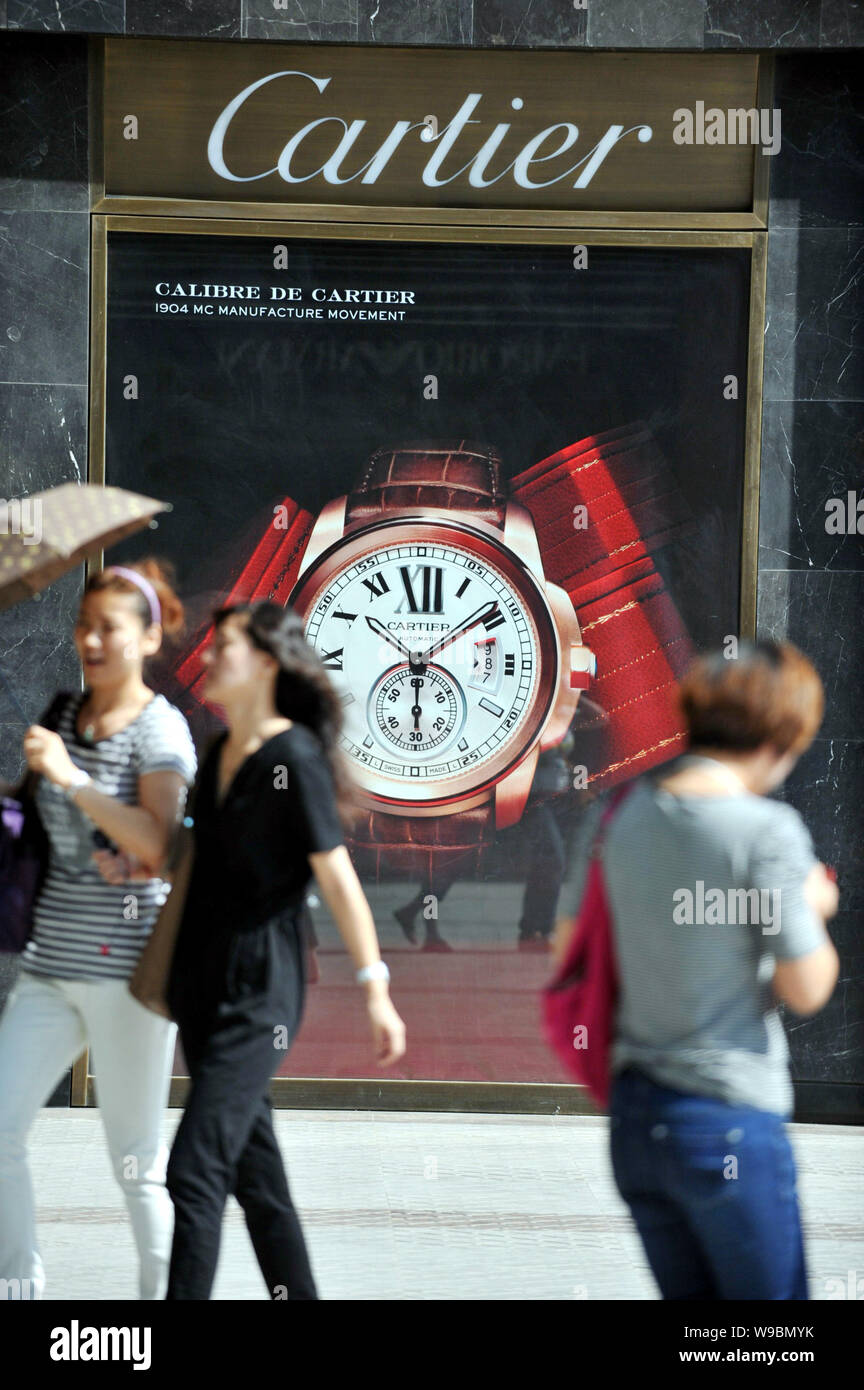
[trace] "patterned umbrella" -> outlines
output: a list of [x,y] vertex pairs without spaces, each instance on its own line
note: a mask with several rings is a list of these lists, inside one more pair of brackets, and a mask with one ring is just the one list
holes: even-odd
[[[154,515],[171,509],[171,505],[121,488],[68,483],[24,499],[0,503],[0,611],[36,594],[91,555],[113,545],[150,524]],[[0,670],[0,682],[25,723],[30,723]]]
[[69,483],[24,499],[0,503],[0,609],[4,609],[40,591],[95,552],[110,547],[146,526],[157,513],[171,509],[170,504],[119,488]]

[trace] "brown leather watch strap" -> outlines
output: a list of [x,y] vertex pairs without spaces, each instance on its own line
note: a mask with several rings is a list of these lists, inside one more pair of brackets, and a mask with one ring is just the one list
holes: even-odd
[[357,871],[378,880],[384,868],[389,879],[395,869],[408,876],[420,878],[431,892],[456,878],[471,877],[479,872],[483,853],[494,841],[494,801],[483,806],[440,817],[412,817],[408,814],[392,814],[375,811],[363,811],[355,821],[348,839]]
[[457,441],[414,441],[376,450],[348,498],[345,523],[351,525],[379,519],[396,509],[434,507],[468,515],[502,527],[506,503],[500,480],[501,458],[493,446],[464,439]]

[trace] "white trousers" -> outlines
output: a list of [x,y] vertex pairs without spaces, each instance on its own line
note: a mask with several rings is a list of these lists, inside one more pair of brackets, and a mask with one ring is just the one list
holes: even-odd
[[72,1062],[89,1045],[99,1105],[114,1173],[127,1205],[140,1260],[140,1297],[147,1300],[164,1299],[173,1226],[173,1207],[164,1182],[168,1148],[160,1142],[160,1132],[170,1081],[177,1025],[145,1009],[130,995],[126,980],[70,980],[32,975],[22,971],[0,1019],[0,1298],[42,1298],[45,1276],[36,1240],[33,1194],[27,1160],[27,1139],[32,1122]]

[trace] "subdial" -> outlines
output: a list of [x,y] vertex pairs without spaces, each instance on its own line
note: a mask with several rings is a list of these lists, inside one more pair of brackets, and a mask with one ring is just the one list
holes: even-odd
[[461,730],[465,717],[465,700],[459,685],[446,673],[433,666],[424,667],[422,676],[409,663],[389,671],[373,689],[370,699],[370,727],[384,746],[408,754],[438,750]]

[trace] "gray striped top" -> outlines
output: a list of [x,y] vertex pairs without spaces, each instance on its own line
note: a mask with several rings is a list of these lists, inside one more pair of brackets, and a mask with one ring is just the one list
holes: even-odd
[[[33,931],[22,958],[22,969],[38,975],[79,979],[128,978],[133,970],[170,887],[160,879],[113,885],[103,880],[92,860],[95,826],[88,816],[45,778],[39,778],[36,796],[37,808],[51,845],[48,871],[34,910]],[[75,733],[75,721],[86,692],[70,696],[56,726],[74,763],[90,774],[99,790],[131,806],[138,803],[138,776],[157,771],[177,771],[190,785],[196,773],[196,755],[188,724],[179,710],[158,693],[132,722],[116,734],[90,745]]]

